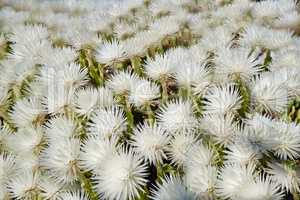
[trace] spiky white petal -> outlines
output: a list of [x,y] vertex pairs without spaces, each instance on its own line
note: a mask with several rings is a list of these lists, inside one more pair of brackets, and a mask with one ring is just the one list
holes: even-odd
[[7,188],[11,196],[12,197],[18,200],[24,199],[26,200],[30,200],[35,197],[34,196],[35,191],[33,191],[37,189],[37,181],[38,175],[35,174],[31,171],[20,171],[18,175],[10,179],[7,185]]
[[168,148],[168,157],[170,158],[171,162],[175,164],[175,165],[182,166],[188,159],[188,154],[193,147],[193,146],[198,144],[198,139],[194,132],[189,132],[185,133],[179,133],[175,134],[173,139],[171,139],[170,144]]
[[221,144],[226,145],[235,139],[234,138],[234,137],[237,132],[238,128],[237,124],[234,120],[234,115],[230,114],[225,115],[225,116],[221,114],[207,114],[209,115],[204,115],[204,116],[200,121],[200,128],[201,128],[206,132],[203,132],[209,135],[212,135],[214,140],[218,143]]
[[154,58],[148,58],[146,62],[145,68],[147,75],[155,80],[158,80],[163,77],[167,77],[171,75],[173,71],[174,67],[174,66],[171,65],[171,62],[169,54],[163,54],[165,55],[157,54],[156,54]]
[[65,116],[56,116],[58,117],[54,117],[48,121],[45,125],[45,135],[49,141],[50,142],[54,142],[54,143],[58,140],[62,139],[66,139],[74,137],[78,132],[78,126],[74,119],[70,118],[68,118]]
[[13,107],[13,111],[11,113],[11,117],[14,122],[15,122],[16,126],[20,128],[32,125],[35,121],[38,121],[38,117],[46,114],[43,111],[41,103],[39,100],[40,99],[32,98],[23,98],[25,99],[21,99],[16,102]]
[[257,55],[251,54],[251,50],[250,49],[242,48],[237,48],[231,49],[227,48],[223,48],[217,52],[217,54],[214,60],[216,67],[215,73],[220,76],[224,77],[226,79],[233,79],[239,77],[243,79],[243,80],[247,80],[255,75],[256,75],[261,71],[260,60],[256,59]]
[[217,182],[216,188],[216,192],[218,196],[225,198],[238,199],[240,194],[241,190],[245,188],[254,182],[254,176],[255,166],[253,165],[244,166],[233,164],[228,164],[230,165],[225,165],[221,170],[219,174],[219,178]]
[[124,47],[121,43],[116,40],[112,40],[111,42],[104,42],[97,50],[96,59],[99,63],[103,63],[105,64],[116,61],[124,59],[127,55],[126,51]]
[[163,163],[163,159],[166,159],[166,151],[168,143],[169,143],[170,137],[166,131],[161,127],[155,123],[155,124],[152,125],[148,123],[141,125],[139,125],[134,131],[134,135],[132,136],[132,140],[134,141],[131,142],[134,151],[142,155],[145,159],[146,160],[153,164]]
[[159,97],[160,95],[160,89],[155,83],[145,80],[138,80],[135,84],[133,88],[131,90],[128,100],[129,102],[134,104],[135,106],[140,107],[144,105],[150,104],[152,100],[153,100]]
[[139,79],[137,75],[136,74],[129,71],[122,71],[111,77],[107,84],[109,88],[113,90],[114,92],[118,94],[122,94],[130,92],[132,90],[133,84],[134,86]]
[[93,113],[91,117],[91,121],[87,123],[88,127],[87,128],[88,134],[93,135],[97,135],[104,138],[108,138],[111,136],[120,136],[127,128],[127,122],[123,111],[120,107],[114,106],[105,109],[101,108],[97,110]]
[[81,191],[66,191],[68,192],[64,192],[59,195],[59,198],[63,200],[87,200],[89,199],[87,194],[85,192]]
[[80,90],[74,95],[76,95],[75,100],[76,112],[80,113],[81,115],[85,115],[89,116],[97,107],[108,107],[113,105],[114,101],[112,91],[108,89],[103,87],[104,88],[93,89],[95,88],[89,88]]
[[107,157],[108,158],[117,153],[117,148],[118,148],[115,140],[114,139],[110,140],[106,139],[103,139],[99,137],[94,137],[92,136],[83,141],[81,145],[81,149],[79,159],[79,165],[82,169],[87,170],[93,170],[95,171],[99,169]]
[[186,101],[181,99],[177,99],[168,102],[160,108],[159,113],[158,111],[157,118],[159,123],[162,127],[171,132],[175,132],[185,130],[190,130],[194,129],[197,125],[197,121],[195,116],[194,113],[192,103],[188,100]]
[[179,177],[171,176],[170,177],[166,176],[166,177],[162,179],[162,183],[158,183],[158,184],[152,192],[152,194],[151,199],[156,200],[196,200],[196,195],[186,189]]
[[234,85],[228,84],[224,86],[214,86],[212,87],[208,90],[206,96],[205,94],[206,99],[204,102],[204,109],[206,114],[224,114],[233,113],[237,111],[241,106],[242,101],[242,97],[240,96],[239,92]]
[[80,141],[77,139],[61,139],[53,143],[49,144],[49,146],[43,150],[40,156],[40,164],[43,169],[49,170],[50,174],[50,177],[54,178],[57,182],[68,183],[74,182],[78,177],[78,164],[77,162],[79,157],[80,147]]
[[110,200],[123,200],[127,199],[132,200],[135,198],[140,196],[138,192],[142,191],[147,181],[145,177],[146,177],[147,173],[146,169],[147,169],[146,165],[140,157],[135,154],[130,150],[122,149],[118,155],[115,155],[108,158],[99,171],[99,175],[95,176],[96,182],[96,189],[103,199],[104,198]]

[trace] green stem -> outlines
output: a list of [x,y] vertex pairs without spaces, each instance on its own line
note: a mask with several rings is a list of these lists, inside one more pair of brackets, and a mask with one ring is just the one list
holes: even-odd
[[132,131],[134,127],[134,116],[133,116],[131,107],[130,103],[126,100],[125,99],[125,104],[126,114],[128,125],[128,131],[131,132],[132,132]]
[[157,181],[158,181],[162,180],[160,179],[163,178],[164,174],[163,167],[161,164],[161,163],[158,162],[156,166],[157,174]]
[[80,179],[81,186],[88,195],[90,199],[91,200],[98,200],[98,196],[96,192],[93,190],[92,185],[90,179],[87,178],[84,173],[80,172],[78,168],[77,172],[78,170],[79,181]]
[[168,101],[168,92],[167,79],[166,77],[162,77],[160,80],[161,85],[162,89],[162,102],[164,103]]
[[195,106],[196,110],[196,114],[199,116],[200,116],[202,112],[201,107],[201,103],[200,103],[198,98],[197,100],[197,96],[196,96],[192,94],[191,93],[191,98]]
[[180,86],[178,94],[179,96],[180,97],[184,99],[187,99],[189,95],[189,90],[187,88],[181,87]]
[[155,121],[155,116],[153,111],[151,107],[151,104],[149,103],[147,103],[146,108],[147,108],[147,112],[148,120],[151,126],[152,125],[153,125]]
[[272,62],[271,51],[269,49],[265,49],[265,53],[266,55],[263,65],[263,69],[266,71],[268,71],[269,64]]
[[98,68],[99,80],[99,84],[100,86],[104,86],[105,79],[105,75],[104,70],[105,66],[103,65],[98,64]]
[[244,82],[241,78],[240,76],[237,76],[235,80],[238,87],[243,101],[242,100],[241,110],[240,108],[239,113],[241,117],[245,117],[247,112],[249,111],[251,99],[250,95],[250,91],[246,84]]
[[141,64],[141,58],[136,56],[132,58],[131,59],[131,64],[134,71],[134,72],[140,76],[143,76],[143,72]]
[[295,190],[292,194],[293,198],[293,200],[300,200],[300,196],[298,192],[296,191]]

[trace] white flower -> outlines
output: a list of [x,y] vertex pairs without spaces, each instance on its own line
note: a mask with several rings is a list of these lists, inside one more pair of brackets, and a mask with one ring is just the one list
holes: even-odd
[[280,186],[276,183],[271,180],[270,176],[268,176],[260,175],[260,176],[256,178],[256,180],[245,187],[241,188],[239,195],[237,199],[248,200],[256,199],[259,200],[271,199],[274,200],[282,200],[284,196],[283,191],[280,191]]
[[146,73],[147,75],[155,80],[158,80],[163,77],[169,77],[172,73],[175,66],[172,66],[171,63],[172,62],[168,53],[162,55],[160,54],[156,54],[154,58],[150,58],[150,57],[147,58],[145,67]]
[[108,107],[113,105],[114,101],[112,91],[106,88],[102,87],[97,89],[92,88],[88,88],[77,91],[75,95],[75,100],[76,112],[80,113],[81,115],[85,115],[89,116],[97,107]]
[[289,192],[293,192],[298,191],[300,190],[300,179],[298,175],[298,173],[299,173],[297,169],[294,169],[286,164],[282,164],[274,162],[268,164],[268,168],[266,168],[266,172],[271,175],[271,179],[275,182],[279,184],[280,184],[281,188]]
[[233,163],[243,165],[245,165],[253,163],[254,164],[258,162],[258,160],[262,158],[262,154],[259,149],[258,146],[252,144],[248,139],[244,138],[235,138],[236,142],[232,144],[228,145],[228,150],[225,150],[226,155],[225,156],[226,163]]
[[43,132],[41,128],[40,127],[35,129],[34,127],[30,126],[27,127],[18,129],[18,130],[15,134],[11,134],[7,136],[6,141],[6,143],[9,149],[13,152],[20,155],[28,153],[38,152],[41,150],[41,146],[40,146],[43,141]]
[[194,166],[190,166],[185,169],[185,178],[184,176],[185,183],[191,191],[198,195],[200,197],[206,198],[215,188],[216,183],[217,179],[217,168],[209,165],[208,166],[200,165],[192,165]]
[[204,14],[200,13],[195,15],[194,15],[190,17],[189,24],[189,26],[192,32],[193,33],[201,35],[206,35],[209,30],[209,20],[205,18]]
[[98,92],[96,89],[92,88],[88,88],[86,89],[82,89],[76,92],[75,97],[76,112],[81,114],[82,115],[90,115],[91,112],[93,112],[98,102]]
[[35,190],[37,189],[37,183],[38,175],[33,173],[32,171],[21,171],[14,177],[10,179],[7,185],[7,188],[9,192],[11,197],[18,200],[24,199],[27,200],[33,199],[35,194]]
[[175,77],[180,87],[190,88],[192,86],[196,87],[196,91],[200,92],[207,88],[210,83],[210,72],[203,64],[201,65],[199,61],[188,60],[183,63],[175,68]]
[[0,87],[0,105],[4,105],[7,104],[7,103],[9,99],[9,93],[8,88],[4,87]]
[[273,52],[271,52],[272,61],[270,69],[271,71],[275,71],[284,67],[293,68],[297,68],[299,63],[300,63],[300,58],[299,56],[300,50],[288,49],[283,49]]
[[[63,76],[64,85],[67,87],[72,87],[77,88],[81,86],[86,84],[87,81],[88,71],[86,68],[82,68],[80,65],[73,63],[68,64],[70,65],[66,65],[62,67],[62,71],[61,72]],[[60,71],[61,70],[58,70],[58,74]]]
[[279,12],[279,3],[274,1],[272,1],[268,0],[270,1],[265,1],[259,2],[255,4],[252,11],[252,15],[256,18],[260,18],[263,20],[270,19],[274,19],[278,17],[279,17],[280,13]]
[[[201,43],[196,43],[198,44],[193,45],[188,49],[187,53],[192,59],[193,60],[198,62],[202,64],[203,64],[207,61],[209,56],[208,55],[207,51],[206,50],[202,48]],[[176,49],[178,49],[177,47]]]
[[138,28],[137,24],[133,23],[135,24],[130,24],[122,22],[118,22],[120,23],[116,23],[114,29],[114,33],[117,35],[118,39],[121,39],[129,37],[133,35],[134,35]]
[[169,176],[171,177],[166,176],[163,180],[162,178],[162,183],[157,183],[157,185],[155,188],[155,190],[152,190],[152,195],[150,198],[154,200],[197,200],[196,195],[186,189],[182,182],[179,178],[174,176]]
[[25,127],[34,124],[34,122],[38,121],[40,116],[45,114],[42,107],[41,102],[37,99],[33,97],[29,98],[24,98],[19,100],[14,104],[12,109],[13,109],[10,115],[13,121],[19,129],[20,128]]
[[227,85],[217,86],[212,86],[207,92],[204,96],[205,97],[204,104],[204,109],[205,114],[224,114],[233,113],[237,111],[241,106],[242,101],[242,97],[240,96],[239,92],[234,85],[230,84],[225,84]]
[[88,195],[87,195],[82,191],[66,191],[68,192],[64,192],[60,194],[59,195],[59,199],[64,200],[86,200],[90,199],[88,197]]
[[179,24],[175,18],[171,16],[167,16],[169,17],[163,17],[159,19],[158,19],[151,24],[150,25],[150,30],[152,30],[156,31],[163,37],[176,33],[178,30],[179,32]]
[[127,199],[132,200],[140,196],[139,192],[143,191],[143,186],[145,186],[147,181],[146,178],[147,173],[146,169],[147,169],[146,165],[140,157],[135,154],[130,150],[123,149],[119,154],[112,156],[105,161],[99,171],[99,175],[95,176],[96,182],[96,188],[102,198],[110,200],[123,200]]
[[[250,49],[240,48],[229,49],[227,48],[223,48],[218,51],[216,56],[214,60],[216,66],[215,73],[225,78],[226,79],[233,79],[234,81],[234,78],[240,77],[244,80],[247,80],[256,75],[262,70],[260,64],[261,64],[259,59],[255,59],[257,55],[254,54],[254,52],[250,55],[251,51]],[[236,77],[233,76],[238,76]]]
[[21,25],[23,26],[17,26],[13,28],[13,34],[9,38],[9,40],[14,42],[18,44],[25,44],[36,42],[43,40],[47,38],[49,34],[47,29],[45,26],[37,25],[31,26],[27,26]]
[[279,121],[275,123],[274,124],[274,130],[275,132],[273,140],[274,141],[274,145],[272,149],[275,153],[275,155],[279,156],[280,158],[285,160],[288,159],[295,159],[299,158],[300,154],[300,126],[295,123],[288,123]]
[[127,123],[123,110],[119,107],[114,106],[104,109],[101,108],[95,111],[91,116],[91,121],[87,123],[88,127],[87,128],[88,134],[95,135],[97,135],[103,138],[108,138],[111,136],[120,136],[127,128]]
[[67,107],[72,107],[73,102],[72,101],[75,90],[80,87],[86,84],[87,80],[87,69],[81,69],[80,65],[74,63],[66,65],[61,69],[49,68],[44,68],[41,77],[42,81],[46,86],[44,93],[43,103],[46,110],[50,113],[60,112]]
[[187,167],[194,166],[199,166],[204,165],[202,166],[212,165],[216,157],[215,156],[213,151],[204,145],[200,143],[196,143],[188,152],[186,157],[185,164]]
[[264,1],[256,3],[252,11],[253,17],[259,19],[262,21],[268,21],[272,22],[275,19],[281,16],[282,14],[289,13],[294,10],[296,10],[296,2],[293,0],[281,1],[283,0],[278,1],[274,1],[268,0],[269,1]]
[[113,155],[116,154],[118,148],[115,140],[113,139],[109,140],[107,139],[103,139],[99,137],[95,137],[91,136],[92,137],[88,137],[86,140],[85,139],[81,145],[81,149],[79,159],[79,165],[82,169],[89,170],[93,170],[95,171],[99,169],[105,160],[107,158],[108,158]]
[[30,171],[30,170],[33,171],[39,168],[40,166],[39,159],[39,155],[36,154],[32,152],[23,153],[25,152],[16,156],[16,167],[17,165],[19,170],[20,169]]
[[268,117],[257,114],[256,114],[251,118],[246,120],[246,124],[248,124],[249,125],[244,128],[244,132],[240,132],[242,133],[240,134],[246,136],[250,143],[256,146],[264,153],[268,151],[270,151],[274,148],[276,137],[278,137],[277,131],[274,128],[274,121]]
[[161,14],[163,14],[167,13],[171,11],[171,12],[177,9],[177,6],[170,0],[155,0],[157,1],[152,1],[149,7],[149,9],[154,16]]
[[282,48],[286,48],[293,44],[294,42],[294,33],[288,30],[283,30],[281,31],[269,31],[265,36],[264,46],[269,49],[274,50],[276,50]]
[[43,169],[49,170],[50,177],[54,178],[56,182],[71,183],[75,181],[78,177],[78,161],[80,150],[80,141],[77,139],[60,139],[54,143],[50,143],[48,147],[43,150],[40,156],[40,164]]
[[131,142],[134,151],[142,155],[145,159],[146,160],[153,164],[163,163],[163,159],[167,158],[165,153],[170,139],[167,132],[161,127],[155,123],[155,124],[152,125],[147,123],[146,124],[140,125],[134,130],[134,135],[132,136],[132,140],[134,141]]
[[113,40],[109,42],[105,42],[99,47],[98,47],[96,55],[95,54],[97,62],[101,63],[108,64],[112,62],[119,61],[125,59],[127,55],[126,51],[124,47],[121,43],[116,40]]
[[173,139],[171,139],[167,154],[173,164],[174,163],[175,165],[182,166],[188,159],[188,154],[192,148],[193,146],[198,144],[198,139],[195,134],[194,132],[188,132],[184,133],[178,133],[174,135]]
[[101,43],[101,39],[97,37],[97,34],[93,32],[85,30],[84,28],[84,30],[72,28],[67,30],[65,31],[67,32],[63,32],[59,35],[61,36],[70,44],[74,47],[74,48],[79,49],[83,48],[89,45],[93,47],[97,46]]
[[5,199],[5,197],[7,197],[8,193],[6,185],[11,178],[16,174],[19,169],[16,165],[15,158],[13,155],[7,154],[2,153],[0,156],[0,193],[0,197],[1,199]]
[[[179,68],[188,61],[195,61],[197,64],[202,62],[200,61],[202,60],[198,60],[195,56],[194,58],[191,51],[192,50],[184,47],[175,47],[177,48],[172,48],[168,50],[165,54],[167,56],[168,56],[170,66],[173,68],[173,72],[176,68]],[[195,55],[196,57],[196,54]]]
[[277,28],[288,29],[296,29],[300,22],[300,16],[298,12],[296,11],[290,11],[292,12],[283,13],[285,14],[279,17],[279,18],[274,21],[273,26]]
[[153,100],[159,97],[160,95],[160,88],[154,83],[144,79],[142,80],[138,80],[132,88],[128,99],[129,102],[134,104],[135,106],[140,107],[144,105],[150,104],[152,100]]
[[223,26],[224,27],[219,27],[212,30],[201,39],[200,44],[204,46],[202,47],[208,51],[214,51],[220,48],[229,47],[233,38],[233,37],[232,33]]
[[299,69],[296,67],[284,67],[282,68],[277,70],[274,74],[276,77],[276,78],[281,85],[288,90],[288,95],[291,97],[297,97],[300,93],[300,69]]
[[0,166],[1,170],[0,177],[0,182],[1,184],[5,182],[15,173],[18,168],[18,166],[16,166],[16,163],[15,156],[8,154],[2,153],[0,156]]
[[43,41],[33,41],[25,44],[19,43],[14,44],[11,46],[13,50],[12,54],[9,55],[10,58],[20,62],[25,62],[30,63],[31,66],[34,66],[36,64],[41,64],[43,60],[44,55],[50,52],[52,48],[50,42],[46,40],[41,40]]
[[264,110],[268,112],[280,112],[284,111],[287,106],[289,99],[289,97],[287,89],[281,84],[281,80],[278,80],[277,76],[273,73],[266,73],[261,76],[256,78],[255,78],[250,87],[252,101],[254,104],[255,108],[259,111]]
[[40,177],[38,181],[38,187],[41,191],[40,195],[46,199],[55,199],[59,197],[59,192],[61,192],[65,184],[56,182],[55,181],[54,179],[49,177],[47,173],[46,174],[46,175]]
[[63,139],[68,139],[74,137],[78,132],[78,128],[77,122],[74,121],[74,119],[65,117],[66,116],[58,116],[50,119],[45,125],[45,135],[49,141],[49,142],[53,142],[55,144],[56,141]]
[[119,72],[110,78],[107,83],[108,87],[109,88],[113,90],[116,94],[124,94],[129,93],[132,89],[133,85],[135,85],[138,80],[139,80],[138,75],[129,71],[123,71]]
[[228,164],[230,165],[225,165],[221,170],[219,174],[219,176],[216,187],[216,192],[218,196],[225,198],[235,199],[239,199],[239,195],[240,195],[242,190],[246,188],[251,184],[254,182],[254,177],[253,175],[255,170],[255,166],[254,165],[242,166],[234,164]]
[[69,64],[75,61],[77,56],[76,52],[74,49],[67,47],[63,47],[65,48],[53,48],[49,49],[49,52],[46,52],[45,56],[44,53],[42,59],[41,63],[47,66],[52,67],[61,68],[61,67]]
[[264,27],[255,25],[250,25],[245,28],[245,32],[243,32],[241,36],[240,43],[243,46],[251,48],[259,47],[266,48],[272,50],[278,50],[276,49],[284,48],[289,46],[294,42],[293,37],[293,33],[285,30],[274,30],[268,29]]
[[203,119],[201,119],[200,123],[200,127],[204,130],[206,135],[207,134],[212,135],[214,140],[218,143],[223,145],[227,145],[229,143],[234,140],[234,137],[238,129],[237,124],[234,120],[234,115],[230,114],[225,115],[221,114],[207,114],[209,115],[204,115]]
[[175,100],[171,100],[161,107],[157,115],[157,118],[160,125],[171,133],[178,132],[176,131],[191,130],[197,127],[197,121],[195,116],[194,113],[192,103],[188,100],[177,99]]
[[123,45],[126,50],[126,51],[130,57],[134,56],[143,55],[145,54],[147,50],[151,45],[155,45],[160,41],[161,37],[160,33],[154,30],[144,30],[146,31],[142,31],[135,34],[135,36],[129,39],[125,40]]

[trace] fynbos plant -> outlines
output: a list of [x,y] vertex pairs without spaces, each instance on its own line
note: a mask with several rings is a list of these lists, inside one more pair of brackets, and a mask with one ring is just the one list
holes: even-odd
[[43,0],[1,0],[0,8],[0,199],[7,200],[166,200],[271,200],[300,199],[300,21],[299,6],[296,0],[108,0],[65,0],[57,1]]

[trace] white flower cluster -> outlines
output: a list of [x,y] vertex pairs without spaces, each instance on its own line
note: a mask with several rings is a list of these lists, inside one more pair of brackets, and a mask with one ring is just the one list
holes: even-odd
[[0,8],[0,200],[147,200],[216,200],[280,200],[300,197],[300,16],[299,7],[296,0],[267,0],[263,1],[241,0],[39,0],[1,0]]

